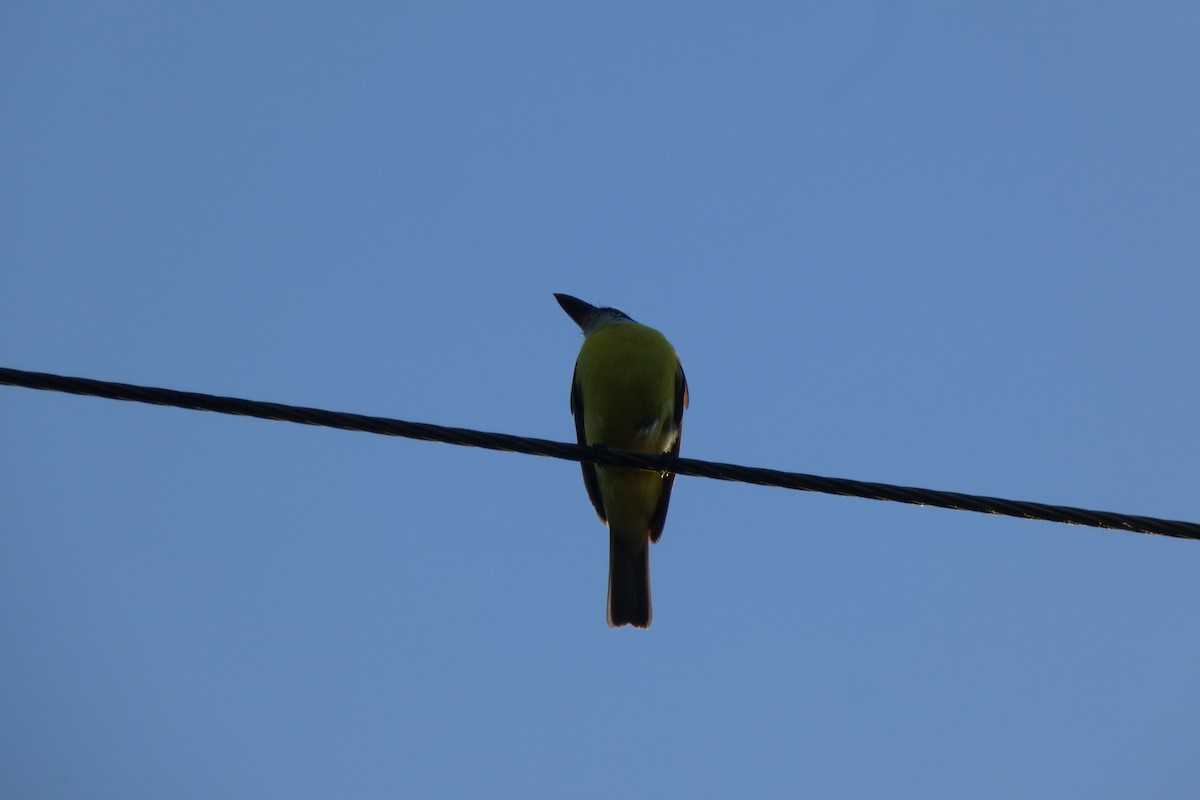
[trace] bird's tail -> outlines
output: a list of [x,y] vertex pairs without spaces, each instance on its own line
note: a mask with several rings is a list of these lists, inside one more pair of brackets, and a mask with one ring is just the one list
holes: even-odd
[[610,531],[610,555],[607,612],[608,626],[618,627],[628,624],[642,629],[650,627],[652,615],[648,556],[650,543],[644,539],[639,553],[633,553]]

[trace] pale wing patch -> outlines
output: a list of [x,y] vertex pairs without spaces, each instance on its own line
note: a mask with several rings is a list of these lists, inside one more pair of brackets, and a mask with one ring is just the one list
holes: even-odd
[[665,452],[671,449],[678,435],[678,431],[670,417],[664,416],[648,422],[638,429],[635,437],[640,450],[659,452]]

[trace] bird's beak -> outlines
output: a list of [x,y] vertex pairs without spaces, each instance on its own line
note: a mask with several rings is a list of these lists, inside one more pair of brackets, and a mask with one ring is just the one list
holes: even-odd
[[597,309],[590,304],[569,295],[559,293],[555,293],[555,298],[563,309],[576,323],[581,329],[586,330],[586,324],[591,316]]

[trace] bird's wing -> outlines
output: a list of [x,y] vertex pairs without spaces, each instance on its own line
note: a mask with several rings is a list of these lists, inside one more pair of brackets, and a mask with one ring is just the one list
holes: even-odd
[[[676,433],[674,443],[668,452],[675,457],[679,456],[682,434],[682,421],[683,413],[689,402],[689,394],[685,375],[681,365],[677,374],[674,413],[673,417]],[[650,541],[656,543],[661,536],[664,527],[671,493],[675,477],[674,473],[669,473],[663,477],[661,493],[649,526]]]
[[[598,483],[595,465],[589,462],[580,462],[585,486],[589,497],[601,521],[607,523],[606,515]],[[582,395],[577,377],[573,374],[570,402],[570,408],[574,418],[578,444],[582,446],[588,446],[585,429],[585,420]]]

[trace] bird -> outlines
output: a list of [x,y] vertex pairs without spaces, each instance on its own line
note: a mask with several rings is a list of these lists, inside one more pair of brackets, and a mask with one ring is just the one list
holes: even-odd
[[[688,385],[678,354],[661,332],[638,323],[620,309],[594,306],[570,295],[555,293],[556,300],[582,331],[585,337],[575,364],[570,393],[570,410],[574,418],[578,444],[650,454],[679,454],[683,413],[689,402]],[[584,484],[596,512],[609,529],[609,560],[607,618],[609,627],[649,628],[652,618],[649,566],[649,545],[658,541],[663,531],[675,474],[581,462]]]

